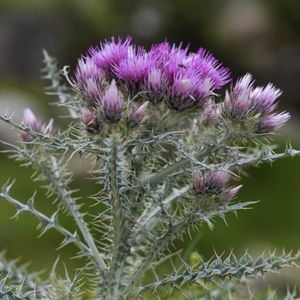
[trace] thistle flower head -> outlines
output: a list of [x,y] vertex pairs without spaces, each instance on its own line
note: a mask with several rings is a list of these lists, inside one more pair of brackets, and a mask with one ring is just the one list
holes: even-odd
[[248,73],[245,75],[237,81],[232,90],[232,96],[236,101],[240,100],[247,99],[252,90],[253,83],[253,79],[251,74]]
[[143,84],[146,78],[150,71],[155,67],[155,63],[149,55],[143,48],[139,47],[138,48],[134,47],[130,47],[128,52],[128,56],[119,63],[115,68],[115,72],[118,78],[122,80],[125,84],[131,88],[136,92]]
[[94,62],[98,68],[102,69],[109,72],[111,75],[112,68],[117,65],[118,65],[121,60],[126,59],[128,52],[129,46],[131,42],[131,38],[129,35],[124,41],[119,37],[116,41],[113,36],[110,41],[106,41],[100,44],[100,47],[90,49],[90,53]]
[[250,95],[253,105],[257,111],[259,111],[264,113],[268,113],[273,111],[277,107],[277,103],[275,102],[279,97],[282,93],[282,91],[278,89],[273,85],[270,83],[266,85],[268,86],[262,87],[258,87],[253,90]]
[[102,78],[103,74],[97,67],[92,59],[88,56],[86,57],[81,57],[78,61],[78,62],[75,73],[75,77],[80,87],[84,87],[88,79],[92,79],[96,81],[98,81]]
[[202,80],[198,73],[193,70],[186,70],[179,73],[175,79],[173,83],[169,88],[167,94],[167,100],[169,104],[173,109],[178,110],[182,110],[188,108],[199,106],[203,104],[209,98],[213,82],[209,79]]
[[157,68],[153,68],[155,69],[150,70],[145,81],[146,83],[146,87],[150,90],[157,91],[161,90],[161,88],[163,84],[163,74],[161,70]]
[[221,66],[223,65],[209,52],[206,49],[200,48],[196,54],[193,53],[188,56],[186,60],[186,66],[196,70],[203,79],[209,78],[213,83],[214,89],[218,89],[226,84],[231,81],[231,74],[229,69]]
[[103,112],[105,119],[111,122],[117,122],[121,119],[123,100],[114,79],[105,91],[101,99],[101,103]]
[[101,95],[100,85],[103,79],[104,79],[104,75],[103,71],[97,68],[93,61],[89,56],[85,58],[80,58],[75,72],[75,77],[79,88],[81,92],[84,96],[84,100],[90,105],[95,105],[99,99],[100,93]]
[[147,91],[147,97],[151,103],[156,104],[162,101],[164,97],[166,90],[167,85],[167,81],[165,76],[161,69],[157,68],[153,68],[147,75],[145,81],[143,90]]
[[280,129],[290,118],[290,114],[287,112],[282,112],[280,113],[275,113],[269,114],[263,117],[260,121],[258,128],[258,132],[261,133],[274,132]]

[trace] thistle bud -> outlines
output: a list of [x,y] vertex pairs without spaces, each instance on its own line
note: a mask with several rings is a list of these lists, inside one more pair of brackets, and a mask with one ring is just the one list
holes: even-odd
[[237,196],[238,191],[241,189],[242,185],[238,185],[240,186],[236,186],[225,190],[222,196],[223,196],[224,201],[229,201]]
[[99,84],[95,79],[91,78],[88,78],[86,82],[85,95],[86,95],[88,99],[91,104],[94,104],[95,100],[98,99],[99,99],[101,91],[100,90]]
[[117,122],[121,119],[122,109],[122,104],[123,100],[119,91],[116,84],[115,80],[112,80],[111,84],[110,85],[106,90],[101,100],[102,106],[103,111],[105,119],[110,121],[111,122]]
[[86,108],[82,108],[81,112],[82,116],[82,120],[84,124],[87,131],[88,132],[91,134],[96,134],[100,132],[100,126],[98,118],[97,118],[93,112]]
[[211,191],[216,192],[218,193],[222,191],[222,190],[230,180],[230,175],[225,171],[214,171],[210,176],[208,180],[208,186]]
[[147,101],[138,107],[134,109],[131,113],[129,117],[128,123],[131,125],[135,126],[139,124],[145,116],[146,110],[149,104],[149,102]]
[[[37,132],[41,130],[41,123],[40,121],[29,108],[26,108],[23,113],[23,117],[22,122],[25,126]],[[21,139],[26,142],[30,142],[33,140],[33,136],[28,132],[24,131],[21,131],[20,134]]]
[[201,172],[199,171],[201,170],[196,170],[193,177],[192,188],[195,194],[198,195],[203,193],[205,185],[204,181],[204,177],[203,177]]
[[39,131],[41,127],[41,125],[40,121],[29,108],[26,108],[23,113],[23,120],[22,120],[25,126],[29,127],[34,131]]

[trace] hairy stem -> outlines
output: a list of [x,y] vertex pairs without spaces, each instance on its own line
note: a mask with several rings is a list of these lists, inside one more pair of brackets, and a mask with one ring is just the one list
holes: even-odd
[[111,263],[109,274],[109,282],[111,299],[120,299],[121,292],[124,273],[123,269],[125,265],[127,256],[130,250],[130,248],[127,242],[130,231],[128,224],[129,224],[130,213],[128,210],[128,200],[125,192],[127,185],[125,172],[127,171],[122,151],[122,141],[119,135],[114,134],[105,141],[106,145],[105,158],[107,162],[108,176],[108,184],[110,197],[112,218],[113,239],[113,243]]

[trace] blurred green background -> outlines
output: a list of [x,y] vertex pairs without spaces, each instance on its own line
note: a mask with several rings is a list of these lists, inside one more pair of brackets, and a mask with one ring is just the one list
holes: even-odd
[[[271,81],[284,91],[280,106],[281,110],[286,109],[292,113],[292,119],[283,131],[285,137],[276,141],[283,149],[286,141],[291,141],[294,146],[300,148],[300,104],[299,97],[300,75],[300,0],[294,0],[148,0],[47,0],[0,0],[0,113],[7,111],[14,112],[18,120],[24,107],[30,106],[45,118],[55,117],[56,112],[49,104],[53,99],[44,95],[43,82],[40,78],[40,70],[42,66],[42,49],[46,48],[51,55],[57,57],[60,66],[69,65],[73,68],[79,55],[86,51],[90,45],[96,45],[100,40],[116,35],[132,35],[135,42],[148,46],[168,38],[170,42],[191,44],[191,49],[205,47],[215,54],[225,65],[231,67],[234,79],[248,72],[252,73],[260,85]],[[244,187],[239,197],[240,200],[260,200],[252,210],[239,213],[238,218],[232,216],[228,217],[228,227],[222,222],[216,222],[215,231],[210,231],[204,226],[202,232],[194,234],[195,248],[206,257],[212,255],[215,249],[218,253],[229,252],[232,248],[239,254],[246,248],[255,253],[264,249],[300,249],[300,157],[281,161],[259,168],[248,168],[248,177],[243,179]],[[7,249],[9,257],[21,256],[23,261],[32,261],[30,269],[42,269],[49,270],[58,254],[69,264],[75,267],[80,263],[75,260],[68,261],[69,254],[74,254],[74,248],[69,246],[60,251],[54,251],[61,237],[52,231],[37,240],[36,220],[28,216],[20,216],[20,221],[10,220],[15,210],[8,204],[0,201],[0,249]],[[17,184],[13,194],[20,199],[24,200],[30,196],[37,186],[31,183],[31,171],[20,167],[1,153],[0,160],[0,184],[4,183],[7,178],[17,178]],[[95,187],[86,180],[86,175],[80,166],[76,166],[76,181],[83,189],[83,195],[96,192]],[[0,123],[0,138],[6,140],[13,141],[17,140],[16,132]],[[52,210],[41,189],[38,194],[38,207],[48,212]],[[182,245],[187,249],[191,243],[188,238]],[[287,275],[294,279],[294,275]]]

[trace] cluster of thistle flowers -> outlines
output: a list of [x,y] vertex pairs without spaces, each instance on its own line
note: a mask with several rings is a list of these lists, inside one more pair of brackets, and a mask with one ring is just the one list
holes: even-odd
[[290,117],[290,114],[286,112],[277,113],[276,109],[278,105],[277,99],[282,94],[281,90],[277,89],[271,82],[264,87],[259,87],[253,88],[253,80],[251,74],[246,74],[245,76],[238,80],[236,84],[232,88],[231,92],[227,92],[224,100],[220,112],[225,118],[247,124],[247,121],[251,119],[255,121],[255,133],[268,134],[276,131],[283,126]]
[[[128,124],[136,125],[142,121],[149,103],[155,105],[164,102],[172,109],[176,111],[181,111],[189,109],[202,108],[203,118],[207,123],[216,122],[222,118],[243,122],[251,118],[256,120],[255,133],[269,133],[277,130],[290,118],[288,113],[276,113],[277,99],[282,92],[269,83],[266,87],[253,87],[253,80],[249,73],[238,81],[226,95],[225,99],[220,106],[214,105],[213,98],[216,94],[215,92],[231,81],[230,70],[224,66],[211,54],[202,48],[195,52],[189,52],[188,47],[176,46],[165,42],[152,46],[148,52],[143,47],[131,44],[131,37],[125,40],[112,38],[110,41],[106,41],[95,48],[91,48],[87,54],[79,59],[75,74],[77,85],[84,99],[84,104],[82,110],[82,119],[89,133],[98,133],[101,127],[101,121],[115,123],[119,122],[124,115]],[[129,98],[145,101],[141,105],[134,108],[130,111],[124,112],[126,106],[124,100]]]
[[208,98],[213,94],[213,90],[220,88],[230,80],[230,74],[228,69],[221,66],[219,62],[213,56],[203,49],[199,49],[196,53],[189,53],[187,48],[172,46],[167,42],[152,46],[148,52],[143,47],[130,44],[132,39],[128,38],[124,41],[112,39],[101,44],[96,48],[91,48],[87,55],[79,59],[75,75],[77,84],[84,99],[84,107],[82,111],[82,118],[89,132],[99,132],[101,121],[117,123],[124,116],[125,103],[124,99],[137,98],[145,102],[128,112],[126,118],[130,124],[136,125],[142,121],[149,103],[153,105],[163,102],[167,103],[170,108],[179,111],[190,108],[202,107]]
[[231,178],[229,170],[226,167],[222,170],[215,171],[208,174],[203,175],[200,170],[195,170],[193,177],[192,185],[193,193],[197,196],[203,196],[214,197],[217,201],[221,201],[222,203],[226,203],[232,199],[235,198],[239,190],[241,189],[242,185],[230,187],[227,185],[231,182]]

